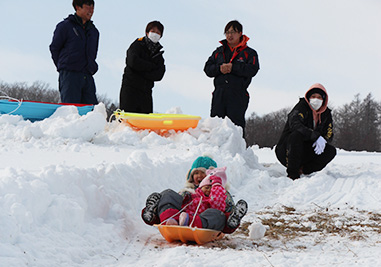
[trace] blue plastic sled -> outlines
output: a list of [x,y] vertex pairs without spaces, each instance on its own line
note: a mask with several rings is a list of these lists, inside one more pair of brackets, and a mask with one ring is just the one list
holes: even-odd
[[49,117],[60,107],[70,105],[76,106],[80,115],[84,115],[93,110],[94,105],[80,104],[58,103],[60,104],[54,103],[31,101],[21,100],[23,101],[7,100],[0,100],[0,114],[20,115],[26,120],[35,121],[42,120]]

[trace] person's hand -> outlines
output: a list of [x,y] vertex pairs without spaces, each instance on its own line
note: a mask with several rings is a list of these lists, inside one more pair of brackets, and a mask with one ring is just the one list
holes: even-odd
[[232,63],[225,63],[221,65],[220,64],[220,69],[221,73],[226,74],[231,72],[232,68]]
[[190,192],[186,191],[185,193],[184,191],[183,198],[183,205],[187,204],[188,203],[192,200],[192,197]]
[[320,137],[314,142],[312,146],[314,147],[314,150],[317,155],[318,155],[322,154],[325,148],[327,142],[322,136],[318,136]]

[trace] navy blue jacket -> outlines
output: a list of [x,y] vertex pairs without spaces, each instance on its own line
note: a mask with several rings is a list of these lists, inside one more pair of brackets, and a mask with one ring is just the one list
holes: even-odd
[[83,26],[82,21],[77,15],[69,15],[68,17],[58,24],[57,24],[50,47],[51,54],[58,71],[62,70],[75,71],[93,75],[97,72],[98,66],[95,60],[97,55],[99,39],[99,32],[93,23],[89,21]]

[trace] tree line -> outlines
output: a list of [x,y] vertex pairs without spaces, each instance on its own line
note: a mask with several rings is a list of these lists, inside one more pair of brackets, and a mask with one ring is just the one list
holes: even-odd
[[[370,92],[364,99],[361,99],[359,94],[355,95],[353,100],[349,103],[332,110],[334,133],[333,146],[349,151],[358,151],[381,152],[381,102],[375,100]],[[260,147],[274,147],[277,143],[283,130],[288,114],[292,108],[284,108],[278,111],[267,114],[259,117],[256,113],[252,113],[250,117],[246,120],[246,134],[245,139],[248,146],[257,145]]]
[[[359,94],[355,95],[353,100],[349,103],[337,108],[332,111],[334,127],[334,135],[333,144],[338,148],[350,151],[360,151],[381,152],[381,102],[376,101],[370,92],[364,99],[361,99]],[[289,107],[261,116],[254,113],[246,120],[245,139],[248,146],[257,145],[260,147],[268,147],[273,148],[277,143],[286,122],[287,116],[292,107]],[[7,96],[18,99],[55,103],[59,103],[60,97],[58,90],[51,89],[48,84],[38,81],[29,86],[27,83],[18,83],[8,84],[0,81],[0,96]],[[105,103],[108,119],[118,107],[118,104],[114,103],[104,95],[97,95],[99,102]]]

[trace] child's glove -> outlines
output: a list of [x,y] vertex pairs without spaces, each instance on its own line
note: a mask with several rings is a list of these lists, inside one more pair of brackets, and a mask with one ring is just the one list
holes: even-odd
[[189,203],[192,199],[192,195],[191,197],[192,194],[189,192],[187,191],[183,193],[183,200],[182,204],[185,205]]

